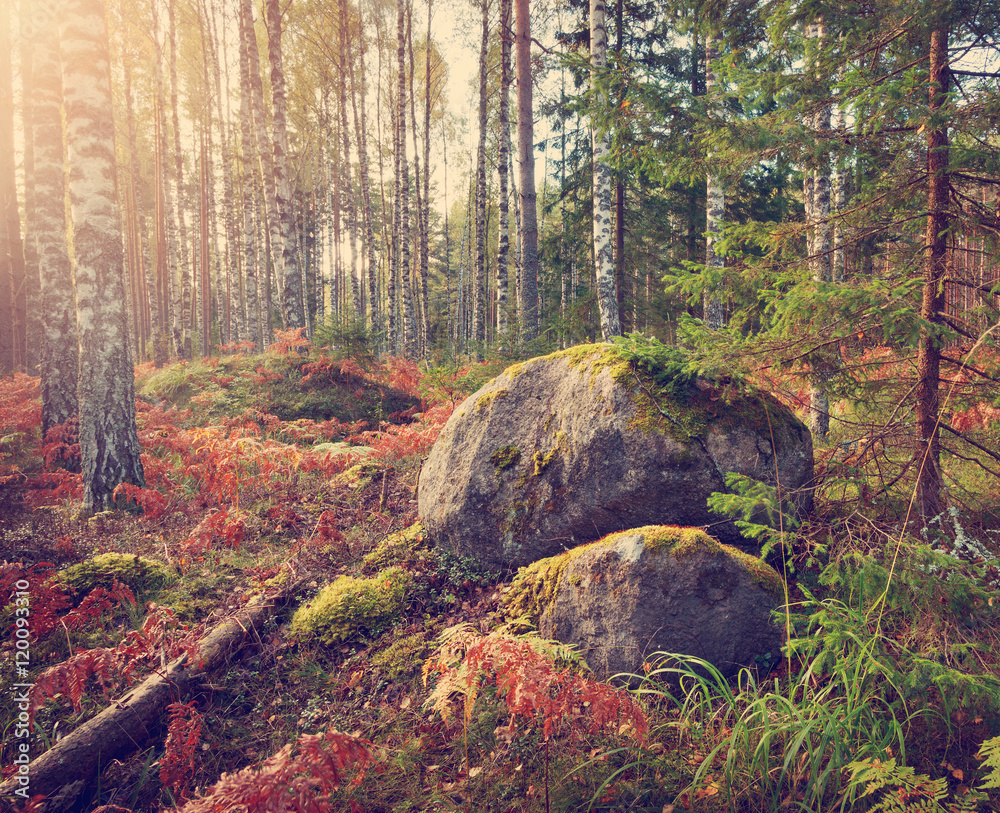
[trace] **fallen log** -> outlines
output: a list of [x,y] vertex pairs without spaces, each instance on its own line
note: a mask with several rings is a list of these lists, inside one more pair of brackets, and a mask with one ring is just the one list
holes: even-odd
[[16,774],[0,785],[0,811],[16,810],[24,801],[40,796],[45,798],[32,813],[63,813],[71,808],[103,767],[141,747],[159,728],[167,706],[184,698],[206,674],[224,665],[257,637],[257,631],[305,580],[293,562],[284,563],[280,573],[280,584],[267,589],[241,609],[220,622],[200,638],[190,654],[186,652],[152,674],[93,718],[77,728],[27,765],[27,780]]

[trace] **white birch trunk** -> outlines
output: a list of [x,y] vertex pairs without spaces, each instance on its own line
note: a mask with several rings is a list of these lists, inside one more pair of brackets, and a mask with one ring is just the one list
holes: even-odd
[[[613,337],[621,334],[614,273],[614,262],[612,240],[612,198],[613,178],[607,162],[610,152],[610,135],[602,132],[597,123],[592,120],[593,166],[593,240],[595,269],[602,338],[606,341]],[[604,0],[590,0],[591,74],[592,103],[597,106],[603,103],[604,92],[601,74],[607,63],[606,9]]]
[[87,516],[114,506],[114,489],[123,482],[142,487],[144,478],[136,427],[133,361],[127,337],[126,297],[120,211],[115,188],[115,142],[105,10],[101,0],[69,0],[61,13],[60,42],[69,172],[69,195],[72,220],[80,352],[79,399],[80,439],[84,491],[82,513]]

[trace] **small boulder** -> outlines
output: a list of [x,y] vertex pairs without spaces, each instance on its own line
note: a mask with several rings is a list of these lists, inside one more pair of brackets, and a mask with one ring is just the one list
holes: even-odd
[[617,533],[521,569],[505,602],[509,614],[536,618],[541,635],[576,647],[600,680],[621,673],[643,675],[643,666],[657,652],[698,657],[712,664],[728,678],[743,668],[766,668],[777,661],[783,639],[782,627],[772,621],[772,612],[785,602],[783,582],[774,570],[755,557],[718,542],[699,529],[664,526],[651,526]]
[[735,472],[780,488],[789,511],[804,511],[811,501],[806,487],[812,480],[812,440],[807,427],[771,396],[739,382],[670,380],[669,372],[641,370],[612,345],[602,344],[577,347],[510,367],[459,406],[446,424],[421,471],[418,492],[419,512],[431,540],[463,555],[475,557],[489,568],[509,571],[620,530],[654,524],[701,526],[726,544],[745,543],[735,524],[709,512],[706,501],[712,492],[727,492],[726,473]]

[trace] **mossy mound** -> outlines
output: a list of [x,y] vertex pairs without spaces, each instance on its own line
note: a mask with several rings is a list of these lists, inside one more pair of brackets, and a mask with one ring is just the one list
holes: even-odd
[[395,681],[414,676],[419,673],[424,659],[430,654],[432,647],[425,638],[418,635],[409,635],[400,638],[372,656],[370,662],[372,666],[383,671],[383,676],[386,680]]
[[180,362],[142,376],[137,380],[137,395],[152,403],[162,402],[184,408],[196,403],[211,417],[240,415],[254,410],[278,417],[282,421],[335,419],[344,422],[365,421],[373,427],[386,420],[404,422],[419,403],[418,399],[398,389],[378,383],[362,375],[341,372],[342,363],[315,351],[305,355],[272,353],[250,356],[235,355],[203,361]]
[[391,567],[397,567],[412,561],[416,552],[424,542],[424,529],[422,524],[417,522],[403,530],[389,535],[379,543],[368,553],[362,558],[362,566],[365,573],[373,573]]
[[292,618],[289,632],[293,639],[303,642],[315,642],[329,646],[367,637],[374,638],[387,630],[400,616],[407,593],[412,583],[412,576],[401,567],[390,567],[369,578],[341,577],[321,590],[312,600],[301,605]]
[[116,580],[128,586],[136,596],[153,594],[168,584],[173,580],[173,574],[168,567],[157,561],[135,555],[112,553],[105,553],[60,571],[56,577],[58,581],[68,586],[79,595],[85,594],[96,587],[110,589]]

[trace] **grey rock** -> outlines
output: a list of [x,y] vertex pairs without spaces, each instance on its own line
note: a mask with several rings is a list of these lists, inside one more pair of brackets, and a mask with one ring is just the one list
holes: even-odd
[[614,534],[565,554],[538,562],[520,572],[507,603],[512,613],[538,617],[541,636],[574,645],[600,680],[622,673],[642,676],[644,664],[654,661],[656,652],[697,657],[711,663],[728,678],[744,667],[766,671],[779,657],[784,631],[772,619],[772,612],[784,603],[783,583],[775,571],[755,557],[721,544],[697,529],[653,526]]
[[708,511],[706,501],[711,492],[726,491],[725,473],[737,472],[773,485],[779,480],[790,511],[807,511],[811,498],[807,487],[812,479],[812,445],[810,431],[785,407],[768,395],[737,386],[700,381],[681,396],[632,369],[610,345],[588,345],[514,365],[457,407],[422,468],[418,493],[419,513],[432,540],[457,552],[478,559],[484,566],[508,571],[617,531],[655,523],[704,527],[725,543],[746,544],[735,526]]

